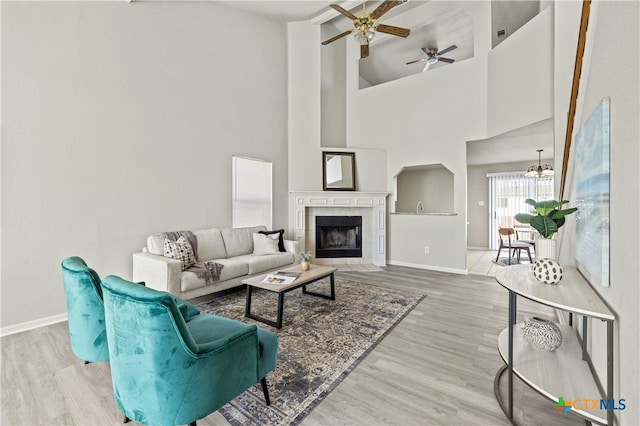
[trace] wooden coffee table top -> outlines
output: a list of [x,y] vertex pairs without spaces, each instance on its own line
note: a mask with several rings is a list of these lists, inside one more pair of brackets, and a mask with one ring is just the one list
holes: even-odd
[[300,286],[323,277],[326,277],[337,271],[337,268],[327,266],[311,264],[309,271],[302,271],[299,264],[290,267],[282,268],[272,272],[299,272],[302,274],[289,284],[280,284],[260,283],[268,274],[263,274],[242,280],[242,284],[249,285],[253,287],[260,288],[275,292],[282,292],[292,288]]

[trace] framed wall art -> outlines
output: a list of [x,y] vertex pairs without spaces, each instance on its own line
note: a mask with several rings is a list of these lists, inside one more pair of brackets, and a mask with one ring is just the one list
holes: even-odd
[[604,98],[599,104],[576,136],[575,155],[574,184],[577,210],[576,217],[576,229],[575,256],[578,269],[592,285],[609,287],[609,280],[610,242],[609,238],[610,202],[610,98]]

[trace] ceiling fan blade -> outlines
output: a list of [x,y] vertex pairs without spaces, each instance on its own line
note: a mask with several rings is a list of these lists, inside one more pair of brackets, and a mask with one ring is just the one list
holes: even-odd
[[429,68],[431,64],[431,62],[427,62],[427,63],[424,67],[422,71],[422,72],[426,72]]
[[442,57],[438,57],[438,61],[446,62],[447,63],[452,63],[456,61],[453,59],[446,58]]
[[433,56],[435,53],[436,52],[432,49],[425,47],[421,48],[421,49],[425,54],[429,56]]
[[442,55],[448,53],[448,52],[453,50],[457,48],[456,44],[451,46],[439,52],[437,52],[437,55]]
[[382,24],[378,24],[375,28],[375,30],[384,33],[390,34],[395,36],[404,37],[406,38],[410,33],[409,29],[393,26]]
[[349,30],[348,30],[329,39],[324,41],[320,44],[325,45],[326,45],[343,37],[351,33],[353,31]]
[[390,10],[398,4],[400,2],[397,0],[386,0],[376,8],[370,15],[371,18],[375,20],[379,18]]
[[361,46],[360,44],[361,55],[361,59],[363,59],[369,56],[369,45],[367,44],[362,44]]
[[337,4],[331,4],[330,7],[352,20],[356,20],[358,18],[357,17],[347,10],[343,8]]
[[426,61],[429,59],[427,58],[423,58],[421,59],[420,59],[412,61],[406,63],[406,65],[422,62]]

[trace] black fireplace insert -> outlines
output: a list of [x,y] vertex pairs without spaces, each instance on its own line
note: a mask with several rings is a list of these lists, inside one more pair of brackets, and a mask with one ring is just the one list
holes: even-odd
[[362,216],[316,216],[316,258],[333,258],[356,257],[362,257]]

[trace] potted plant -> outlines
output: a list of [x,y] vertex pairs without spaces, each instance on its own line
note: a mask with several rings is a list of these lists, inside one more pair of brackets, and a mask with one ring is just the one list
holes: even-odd
[[542,201],[538,202],[532,199],[528,199],[524,202],[532,206],[535,213],[535,215],[523,213],[515,215],[515,219],[519,222],[524,224],[528,224],[538,232],[542,238],[538,238],[536,242],[536,257],[556,259],[557,255],[556,250],[556,244],[553,238],[555,234],[565,223],[565,217],[577,211],[577,208],[572,208],[560,209],[560,207],[570,202],[568,200],[559,201],[555,200]]
[[312,256],[310,252],[302,252],[297,255],[297,256],[300,262],[301,268],[301,270],[305,271],[309,270],[310,265],[309,262],[310,261]]

